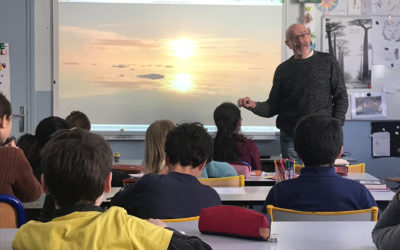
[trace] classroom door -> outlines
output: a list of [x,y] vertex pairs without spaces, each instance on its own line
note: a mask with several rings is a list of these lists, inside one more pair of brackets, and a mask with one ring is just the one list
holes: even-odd
[[28,125],[30,121],[30,115],[31,91],[33,84],[33,35],[33,1],[25,0],[0,0],[0,42],[4,42],[9,43],[10,71],[11,93],[11,100],[13,112],[13,123],[12,134],[17,138],[28,131]]

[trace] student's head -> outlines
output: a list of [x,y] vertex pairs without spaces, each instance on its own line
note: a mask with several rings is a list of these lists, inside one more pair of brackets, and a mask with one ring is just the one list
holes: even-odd
[[240,109],[234,104],[233,103],[225,102],[218,106],[214,111],[213,118],[219,132],[224,133],[232,133],[237,132],[238,129],[240,129],[241,115]]
[[157,174],[161,172],[165,166],[165,143],[167,134],[174,128],[175,128],[175,124],[169,120],[157,120],[151,124],[148,128],[146,132],[145,139],[145,155],[146,169],[145,167],[147,173],[157,173]]
[[319,115],[315,114],[301,118],[297,124],[294,131],[294,142],[295,150],[306,166],[309,165],[322,165],[333,164],[336,158],[340,157],[343,143],[343,134],[340,122],[336,119],[326,115]]
[[211,160],[212,152],[212,138],[205,129],[200,123],[187,123],[178,126],[170,132],[167,136],[165,146],[165,151],[169,165],[169,167],[178,164],[184,167],[190,166],[194,168],[198,167],[207,161]]
[[11,104],[7,99],[1,92],[0,95],[0,144],[4,143],[10,135],[12,126],[12,121],[11,117],[12,111]]
[[33,168],[39,167],[40,165],[40,152],[41,148],[37,140],[36,136],[29,134],[24,134],[19,138],[17,142],[17,146],[22,150]]
[[299,23],[295,23],[290,26],[289,27],[286,31],[286,45],[293,51],[295,59],[306,58],[311,52],[310,46],[311,40],[311,35],[308,29],[304,25]]
[[55,132],[50,141],[46,144],[41,153],[41,164],[44,170],[43,176],[45,188],[54,198],[58,206],[63,207],[67,207],[76,204],[94,204],[97,198],[101,196],[107,184],[106,177],[111,178],[110,174],[112,166],[112,152],[109,145],[101,136],[79,129],[63,130]]
[[237,147],[232,139],[234,136],[234,134],[239,132],[241,125],[241,113],[239,108],[235,104],[226,102],[227,103],[223,103],[216,108],[213,115],[215,123],[217,127],[217,133],[214,142],[214,160],[231,162],[236,161],[239,155]]
[[70,128],[67,122],[63,119],[59,117],[53,116],[51,116],[44,119],[37,125],[35,135],[42,149],[44,146],[49,140],[52,134],[56,131],[60,129],[68,129]]
[[85,130],[90,131],[91,127],[91,124],[89,118],[83,112],[79,111],[72,111],[65,119],[68,124],[70,127],[71,128],[80,128]]

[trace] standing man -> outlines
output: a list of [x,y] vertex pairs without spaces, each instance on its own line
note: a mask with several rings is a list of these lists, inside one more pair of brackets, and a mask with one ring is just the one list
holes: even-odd
[[280,139],[282,158],[298,159],[294,150],[293,133],[294,128],[300,118],[306,115],[314,113],[329,115],[339,120],[343,126],[348,105],[348,99],[343,74],[339,68],[337,61],[327,53],[312,51],[310,47],[311,37],[309,30],[302,24],[297,23],[290,26],[286,32],[286,45],[293,51],[294,55],[290,58],[278,66],[274,74],[273,85],[268,100],[264,102],[255,102],[249,97],[239,98],[238,103],[239,107],[244,107],[257,115],[264,117],[271,117],[278,115],[276,121],[276,125],[280,130]]

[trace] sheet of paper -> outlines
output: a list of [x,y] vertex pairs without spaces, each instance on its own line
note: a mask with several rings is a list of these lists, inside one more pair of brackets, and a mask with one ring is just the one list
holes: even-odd
[[377,133],[373,133],[373,141],[372,139],[373,147],[373,156],[390,156],[390,133],[388,132],[375,132]]
[[349,0],[348,3],[348,13],[346,14],[351,15],[361,15],[361,0]]
[[244,188],[240,187],[213,187],[219,195],[220,194],[246,194]]
[[382,92],[389,93],[393,94],[394,93],[400,90],[400,87],[398,83],[398,78],[400,71],[399,69],[386,68],[384,74],[384,76],[381,81],[384,83],[383,86]]
[[361,15],[371,15],[372,13],[372,0],[362,0],[361,3]]
[[373,49],[373,53],[372,57],[374,65],[384,65],[389,68],[394,69],[399,67],[400,63],[400,18],[396,16],[389,20],[387,16],[377,16],[373,17],[372,24],[372,28],[370,32],[370,41],[372,45]]

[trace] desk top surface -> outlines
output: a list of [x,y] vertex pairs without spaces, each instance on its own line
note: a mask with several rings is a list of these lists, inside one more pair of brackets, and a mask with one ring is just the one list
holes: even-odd
[[[269,192],[272,187],[270,186],[244,186],[244,192],[232,193],[220,193],[221,201],[264,201]],[[395,193],[391,191],[370,191],[376,201],[390,201]],[[367,173],[350,173],[346,178],[357,180],[379,180],[375,177]],[[44,202],[45,194],[43,193],[39,200],[32,202],[24,202],[23,204],[26,209],[38,209],[42,208]],[[119,187],[113,187],[110,193],[106,193],[104,198],[104,202],[109,202],[109,199],[115,195],[121,188]],[[258,176],[252,176],[255,177],[260,177]]]
[[[220,196],[222,201],[264,201],[272,187],[270,186],[246,186],[241,188],[227,188],[229,192],[225,192],[221,193],[220,190],[226,189],[219,187],[217,191]],[[370,191],[372,195],[376,201],[388,201],[392,200],[393,196],[395,193],[391,191]],[[119,187],[117,188],[112,188],[110,193],[106,193],[104,200],[105,202],[109,202],[109,198],[113,197],[120,189]],[[236,193],[234,189],[238,189]]]
[[171,223],[166,223],[171,227],[184,232],[188,235],[193,235],[199,237],[210,245],[215,249],[227,249],[231,250],[242,249],[277,249],[281,250],[324,249],[339,249],[343,250],[348,249],[355,249],[359,250],[376,249],[371,238],[371,232],[376,222],[294,222],[272,222],[272,237],[277,237],[277,243],[239,239],[227,237],[201,234],[198,230],[196,221],[191,222]]
[[[348,175],[346,176],[342,176],[345,178],[360,181],[379,181],[379,179],[372,175],[368,173],[348,173]],[[275,172],[262,172],[264,173],[260,176],[252,176],[249,178],[245,179],[245,182],[274,182],[276,181],[270,178],[266,178],[267,176],[271,176],[275,175]]]
[[[191,221],[189,222],[167,223],[167,225],[179,231],[183,231],[187,235],[197,236],[210,245],[213,249],[230,250],[240,250],[244,249],[249,250],[253,249],[278,250],[306,250],[313,249],[348,250],[346,249],[369,250],[376,249],[372,241],[371,234],[375,222],[354,221],[350,222],[272,222],[272,237],[277,238],[277,243],[261,241],[257,241],[220,236],[206,235],[199,232],[197,225],[197,221]],[[11,249],[12,241],[17,229],[0,229],[0,249],[5,250]]]

